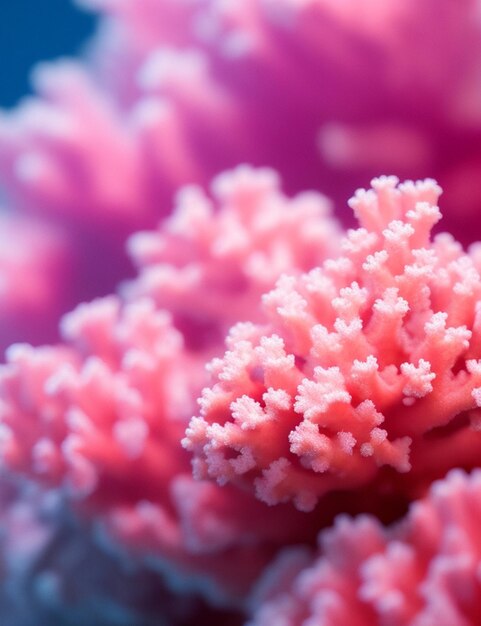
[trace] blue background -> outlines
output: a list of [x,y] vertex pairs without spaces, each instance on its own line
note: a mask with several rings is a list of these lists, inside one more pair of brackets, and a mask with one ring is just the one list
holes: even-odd
[[29,81],[30,70],[37,61],[50,60],[63,56],[73,56],[77,54],[94,29],[95,21],[93,16],[76,8],[70,0],[0,0],[0,107],[8,108],[14,105],[21,96],[31,93]]

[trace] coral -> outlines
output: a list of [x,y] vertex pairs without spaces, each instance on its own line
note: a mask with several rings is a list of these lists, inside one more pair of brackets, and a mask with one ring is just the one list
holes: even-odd
[[[81,3],[101,13],[99,28],[82,63],[64,61],[39,67],[34,74],[35,97],[26,100],[13,112],[2,114],[0,125],[0,178],[10,204],[27,215],[35,215],[63,231],[68,249],[62,264],[69,266],[75,290],[57,281],[62,313],[82,301],[108,293],[132,270],[123,255],[124,240],[132,231],[153,226],[169,209],[178,185],[207,182],[219,172],[243,162],[271,166],[280,172],[290,194],[306,188],[321,189],[334,199],[341,214],[349,192],[380,171],[393,170],[402,177],[435,176],[448,190],[445,203],[448,227],[464,241],[472,241],[473,231],[464,224],[475,212],[481,193],[478,180],[480,128],[478,86],[481,37],[476,0],[407,2],[400,6],[397,0],[364,2],[361,20],[352,3],[314,0],[304,2],[260,0],[225,2],[221,0],[85,0]],[[36,344],[57,339],[51,325],[37,327]],[[376,75],[376,89],[370,88]]]
[[129,240],[129,250],[141,274],[123,289],[129,300],[146,296],[153,299],[157,307],[169,310],[177,327],[182,330],[186,343],[198,352],[203,348],[219,353],[222,349],[225,335],[234,322],[245,320],[260,320],[262,315],[259,305],[262,293],[274,285],[278,277],[285,271],[293,273],[316,267],[320,262],[338,251],[340,233],[331,215],[329,201],[317,193],[302,193],[291,199],[281,192],[279,178],[273,170],[239,166],[235,170],[221,174],[212,182],[212,200],[199,188],[186,188],[179,195],[177,205],[172,216],[161,223],[157,231],[138,233]]
[[[205,356],[222,352],[224,329],[244,315],[257,315],[260,294],[266,286],[272,286],[282,270],[300,271],[318,265],[341,240],[326,200],[318,194],[305,194],[291,200],[282,194],[274,172],[243,167],[217,178],[213,186],[217,200],[215,208],[198,188],[182,191],[177,211],[155,232],[137,234],[130,246],[142,270],[138,278],[123,287],[127,298],[112,296],[82,305],[62,319],[61,330],[63,345],[37,348],[24,344],[10,347],[0,374],[0,454],[3,464],[12,471],[60,494],[81,518],[96,524],[110,551],[127,553],[150,569],[162,572],[171,586],[177,577],[183,586],[210,598],[215,603],[237,603],[281,544],[298,541],[303,533],[313,534],[312,524],[282,507],[276,512],[235,489],[221,489],[209,482],[199,484],[192,479],[189,456],[179,445],[189,418],[195,410],[195,399],[206,381]],[[206,289],[215,296],[213,304],[205,296]],[[227,554],[235,567],[226,567]]]
[[[339,244],[339,233],[325,198],[315,193],[286,198],[273,171],[241,167],[214,180],[215,205],[198,189],[187,189],[180,194],[178,210],[156,232],[135,234],[129,246],[142,270],[138,278],[124,285],[125,299],[113,295],[81,306],[61,320],[62,345],[36,348],[23,343],[7,349],[7,362],[0,371],[0,454],[4,467],[57,494],[80,519],[95,525],[103,540],[96,553],[102,563],[102,552],[122,555],[136,565],[139,580],[159,574],[167,585],[157,582],[166,598],[174,597],[180,586],[192,605],[197,593],[216,605],[237,605],[279,547],[315,533],[314,524],[282,506],[274,512],[248,495],[192,479],[189,456],[179,444],[195,405],[195,399],[206,381],[205,356],[222,352],[224,330],[244,315],[260,315],[259,298],[265,287],[272,287],[283,269],[298,272],[318,265]],[[206,290],[215,295],[215,303],[205,298]]]
[[[56,65],[37,68],[35,75],[35,85],[42,98],[26,100],[17,110],[2,115],[0,126],[0,167],[4,186],[11,204],[28,219],[43,222],[46,229],[53,226],[64,245],[63,255],[57,264],[68,268],[70,282],[57,280],[54,274],[47,275],[52,289],[57,288],[56,298],[61,301],[60,313],[64,313],[80,302],[93,296],[110,292],[121,278],[132,272],[124,253],[125,240],[132,231],[153,223],[152,213],[158,216],[164,213],[168,194],[160,195],[152,189],[152,178],[144,162],[150,160],[143,152],[139,135],[139,116],[131,115],[132,119],[125,119],[108,96],[96,88],[86,69],[72,62],[60,62]],[[39,326],[34,340],[39,343],[57,338],[50,328],[45,329]],[[21,335],[12,339],[27,339]]]
[[[347,226],[351,220],[344,207],[348,194],[380,171],[394,170],[402,178],[436,177],[445,189],[446,225],[464,244],[477,237],[476,213],[479,208],[481,27],[479,0],[174,0],[78,0],[100,14],[99,27],[82,59],[39,66],[33,76],[34,95],[0,116],[1,245],[0,258],[0,350],[12,343],[0,372],[0,614],[14,626],[33,626],[36,622],[136,626],[238,623],[248,593],[272,559],[281,558],[257,589],[262,606],[251,624],[355,624],[468,626],[479,621],[475,529],[480,474],[454,474],[428,492],[431,483],[454,467],[478,467],[481,448],[481,245],[466,251],[449,235],[429,236],[439,219],[439,188],[432,179],[399,185],[395,177],[375,179],[372,191],[359,191],[350,203],[361,225],[342,240],[322,188]],[[338,512],[369,515],[322,531],[319,559],[310,552],[315,534],[330,525]],[[400,525],[387,530],[381,525],[402,518],[410,501],[423,496]]]
[[[171,326],[168,314],[155,311],[151,302],[142,300],[123,309],[114,297],[82,306],[63,321],[63,333],[74,345],[35,349],[25,345],[9,349],[1,377],[2,409],[2,460],[14,473],[28,475],[48,488],[57,488],[69,497],[80,514],[96,520],[111,543],[116,536],[138,553],[183,566],[196,585],[204,586],[213,594],[205,580],[195,580],[195,570],[206,568],[204,553],[226,550],[239,531],[260,541],[262,524],[258,525],[259,512],[251,517],[254,528],[244,528],[236,518],[237,508],[227,512],[227,521],[216,518],[216,508],[224,514],[226,495],[207,485],[190,487],[189,461],[179,443],[202,370],[183,353],[182,336]],[[264,563],[259,553],[244,548],[239,555],[249,582]],[[222,581],[226,586],[242,587],[244,580],[237,569],[227,584],[225,571]],[[213,578],[221,571],[222,559],[212,559]],[[202,514],[203,506],[208,507],[208,514]],[[270,532],[270,525],[266,524],[265,533]],[[251,508],[260,509],[254,501]]]
[[39,328],[53,332],[64,301],[59,285],[66,289],[66,277],[68,270],[63,263],[66,253],[66,242],[59,231],[37,220],[23,218],[15,214],[4,211],[0,213],[0,345],[5,346],[15,339],[22,338],[26,341],[36,339]]
[[373,180],[373,190],[358,191],[350,203],[360,222],[360,228],[349,231],[342,244],[342,255],[299,277],[281,276],[275,289],[262,298],[268,323],[236,325],[230,333],[226,355],[211,362],[212,384],[202,392],[200,416],[192,418],[183,445],[194,453],[194,472],[200,478],[214,477],[220,484],[234,483],[248,489],[269,505],[291,501],[301,510],[311,511],[325,494],[337,490],[354,489],[377,483],[394,492],[421,493],[425,485],[451,468],[476,463],[480,454],[479,417],[481,375],[479,313],[481,282],[475,261],[449,235],[439,235],[430,242],[430,229],[441,218],[437,204],[440,188],[432,181],[398,184],[394,176]]
[[[337,200],[340,212],[352,189],[381,171],[391,170],[403,177],[435,176],[448,191],[446,211],[450,229],[459,237],[473,238],[456,217],[476,213],[481,191],[475,175],[479,164],[479,60],[481,37],[478,1],[464,0],[460,3],[410,0],[406,2],[367,0],[359,7],[356,3],[327,0],[251,0],[226,2],[222,0],[153,0],[116,2],[83,0],[85,4],[105,13],[104,21],[94,44],[94,66],[101,77],[127,106],[146,91],[182,98],[181,115],[192,101],[197,103],[197,114],[204,114],[207,95],[200,99],[195,83],[181,86],[187,67],[202,67],[211,96],[223,101],[221,123],[230,115],[230,134],[216,137],[215,153],[222,145],[229,156],[234,150],[237,160],[271,165],[279,170],[291,191],[316,186]],[[195,152],[200,131],[190,122],[189,133]],[[192,121],[191,108],[181,119]],[[181,62],[188,57],[197,59],[197,64]]]
[[[481,473],[476,469],[470,476],[456,469],[445,480],[434,483],[425,499],[413,504],[407,517],[401,524],[386,530],[373,518],[365,516],[353,520],[346,517],[340,517],[333,528],[320,534],[318,556],[308,559],[307,555],[285,553],[267,572],[257,591],[256,605],[264,599],[249,626],[266,626],[275,623],[284,626],[331,626],[347,623],[359,626],[389,625],[394,626],[473,626],[478,623],[481,615],[479,566],[480,554],[477,527],[481,514]],[[291,574],[286,577],[285,569]]]

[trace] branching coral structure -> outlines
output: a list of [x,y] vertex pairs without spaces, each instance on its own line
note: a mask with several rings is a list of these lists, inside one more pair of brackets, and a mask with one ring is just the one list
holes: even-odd
[[[0,373],[0,620],[10,626],[203,626],[238,626],[247,616],[249,626],[478,626],[481,621],[479,547],[481,428],[481,244],[461,247],[480,237],[476,217],[481,199],[481,0],[77,0],[99,14],[98,29],[81,59],[40,65],[33,73],[34,95],[0,117],[0,349],[8,348]],[[360,226],[342,231],[331,210],[348,226],[353,224],[345,199],[368,179],[391,170],[398,176],[377,178],[348,202]],[[444,188],[445,227],[455,236],[438,233],[440,185]]]
[[[138,278],[124,286],[125,298],[112,296],[82,305],[62,320],[63,345],[35,348],[25,344],[10,347],[0,374],[0,455],[5,468],[59,494],[81,519],[93,524],[109,551],[126,554],[150,570],[163,572],[168,585],[190,589],[218,605],[237,606],[279,547],[315,533],[313,522],[289,507],[270,508],[234,488],[223,489],[208,481],[200,484],[192,478],[189,455],[180,444],[200,390],[206,382],[205,355],[222,354],[224,328],[246,315],[262,317],[258,297],[266,285],[272,286],[282,269],[298,273],[317,265],[339,246],[340,235],[325,198],[313,193],[290,199],[282,193],[273,171],[241,167],[215,180],[217,200],[215,210],[207,195],[191,188],[180,195],[178,210],[156,232],[137,234],[130,245],[143,269]],[[205,299],[206,288],[215,294],[215,306]],[[196,318],[209,322],[200,326]]]
[[[108,293],[132,271],[123,254],[124,239],[133,231],[150,227],[169,210],[173,195],[181,184],[205,184],[219,172],[243,162],[278,169],[291,194],[310,188],[321,189],[333,198],[341,214],[351,191],[386,168],[404,177],[435,176],[446,189],[445,211],[448,227],[465,243],[473,238],[472,229],[466,229],[464,221],[475,214],[481,194],[477,172],[480,164],[479,61],[481,30],[477,0],[408,2],[367,0],[359,11],[353,2],[273,0],[187,0],[81,0],[83,4],[101,13],[100,24],[86,57],[79,62],[63,61],[37,68],[33,79],[36,95],[0,118],[0,179],[9,203],[27,216],[34,215],[62,232],[66,247],[63,264],[69,267],[73,281],[51,280],[57,287],[55,317],[83,301]],[[37,328],[36,343],[55,340],[52,324]],[[10,327],[14,340],[24,338],[23,328]]]
[[212,198],[197,187],[186,188],[178,196],[177,205],[172,215],[161,223],[157,231],[135,234],[128,242],[130,253],[140,272],[135,280],[124,286],[123,292],[129,300],[141,297],[152,297],[157,307],[170,310],[177,327],[182,330],[185,340],[196,352],[214,350],[219,354],[226,334],[235,321],[261,320],[260,298],[263,292],[273,285],[282,272],[299,273],[304,269],[317,267],[320,260],[338,253],[341,232],[330,211],[331,203],[318,192],[301,193],[290,199],[282,192],[278,175],[271,169],[240,166],[215,178],[212,184]]
[[326,260],[322,267],[298,277],[284,275],[262,301],[268,323],[238,325],[231,331],[225,356],[210,363],[213,384],[202,392],[200,416],[192,419],[183,445],[194,453],[194,469],[196,476],[214,478],[221,484],[238,484],[269,505],[292,501],[300,510],[311,511],[325,494],[337,490],[361,488],[370,484],[384,485],[378,493],[407,491],[411,496],[421,493],[425,485],[452,467],[476,464],[480,455],[479,412],[481,387],[479,307],[481,280],[475,262],[449,235],[441,234],[430,240],[430,230],[440,217],[437,201],[441,189],[432,181],[399,184],[393,176],[374,180],[371,191],[358,191],[350,203],[360,222],[360,229],[348,231],[339,258]]
[[445,480],[434,483],[425,499],[413,504],[407,517],[401,524],[387,530],[374,518],[362,516],[354,520],[341,516],[333,528],[319,535],[319,555],[306,566],[307,554],[286,553],[272,566],[259,586],[256,601],[265,600],[248,626],[268,626],[275,624],[286,626],[335,626],[348,623],[357,626],[389,625],[394,626],[473,626],[479,623],[481,613],[480,596],[480,559],[478,527],[481,514],[481,473],[476,469],[470,476],[456,469]]

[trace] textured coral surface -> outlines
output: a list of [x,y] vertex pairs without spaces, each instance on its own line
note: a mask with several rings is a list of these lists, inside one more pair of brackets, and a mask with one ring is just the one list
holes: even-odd
[[413,504],[406,519],[400,524],[386,531],[375,518],[366,516],[355,519],[340,517],[333,528],[320,534],[318,553],[306,567],[307,556],[303,554],[304,568],[300,571],[301,555],[285,553],[267,572],[257,591],[256,604],[263,598],[265,602],[249,622],[249,626],[311,626],[336,626],[340,624],[359,626],[389,625],[394,626],[464,626],[478,624],[481,617],[479,525],[481,513],[481,473],[477,469],[470,476],[461,471],[452,471],[445,480],[434,483],[426,498]]
[[[66,312],[80,301],[108,293],[132,270],[123,253],[124,240],[132,230],[151,226],[170,209],[173,195],[180,184],[206,183],[219,172],[243,162],[273,167],[280,172],[290,193],[315,188],[334,198],[338,212],[350,218],[344,204],[354,189],[381,172],[394,171],[403,178],[434,176],[446,188],[446,224],[465,242],[478,237],[465,223],[475,215],[481,195],[479,179],[481,122],[479,94],[481,31],[478,0],[408,2],[368,0],[359,9],[353,2],[273,0],[81,0],[102,16],[85,61],[64,60],[36,68],[33,79],[36,95],[0,117],[0,181],[11,206],[61,229],[68,248],[63,263],[69,266],[75,290],[69,281],[55,280],[60,310]],[[31,336],[38,343],[55,338],[52,322]],[[25,339],[23,328],[9,330],[15,340]]]
[[440,190],[432,180],[398,185],[395,177],[375,179],[371,191],[359,191],[350,202],[359,220],[360,228],[350,231],[341,244],[342,254],[301,277],[281,276],[275,289],[262,298],[267,324],[240,324],[231,331],[225,356],[210,363],[214,384],[203,391],[200,416],[192,419],[183,445],[195,454],[194,470],[199,477],[215,477],[220,484],[233,483],[248,487],[261,500],[271,505],[292,500],[300,510],[310,511],[325,493],[380,482],[389,490],[407,490],[415,496],[426,483],[454,466],[475,463],[481,451],[478,422],[481,388],[479,305],[481,282],[475,260],[445,233],[429,241],[430,230],[440,217],[437,201]]
[[283,272],[297,273],[316,267],[327,257],[337,253],[340,240],[340,231],[331,214],[331,203],[321,194],[313,192],[300,193],[291,199],[281,191],[279,178],[273,170],[240,166],[217,177],[212,184],[212,199],[197,187],[187,187],[179,194],[176,207],[172,215],[161,223],[157,231],[136,233],[128,242],[130,253],[140,271],[138,277],[123,289],[128,299],[147,297],[154,299],[156,307],[168,309],[190,348],[206,357],[211,350],[220,351],[229,328],[238,321],[256,321],[262,317],[260,299],[264,291],[272,287]]
[[[62,345],[36,348],[23,343],[10,347],[0,374],[0,457],[11,472],[27,476],[45,488],[58,490],[81,518],[93,522],[112,551],[127,553],[150,570],[163,572],[168,586],[180,584],[208,597],[214,604],[238,604],[278,547],[315,534],[315,524],[289,508],[270,509],[248,494],[193,480],[189,458],[180,443],[202,386],[206,383],[205,357],[221,353],[225,328],[248,315],[260,317],[259,297],[265,286],[272,286],[282,269],[297,272],[316,266],[339,245],[339,233],[325,199],[318,194],[303,194],[291,200],[281,193],[274,172],[243,167],[219,177],[214,185],[219,205],[215,211],[208,198],[197,189],[186,189],[180,196],[178,209],[156,232],[136,234],[129,245],[142,269],[139,277],[124,286],[126,298],[111,296],[81,305],[61,321]],[[204,300],[206,290],[215,301]]]
[[[472,0],[78,0],[99,15],[98,27],[82,58],[39,65],[33,73],[34,94],[0,117],[0,349],[7,349],[0,370],[0,623],[12,626],[291,626],[480,626],[480,591],[481,425],[481,244],[462,247],[480,238],[481,166],[481,2]],[[438,234],[440,185],[446,230],[454,234]]]

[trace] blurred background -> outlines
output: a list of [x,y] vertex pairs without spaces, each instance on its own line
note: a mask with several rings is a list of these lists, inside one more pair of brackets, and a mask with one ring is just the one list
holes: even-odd
[[0,107],[11,107],[24,95],[31,93],[29,78],[31,68],[37,61],[50,60],[67,55],[76,55],[94,28],[94,17],[78,9],[69,0],[4,0],[0,5]]

